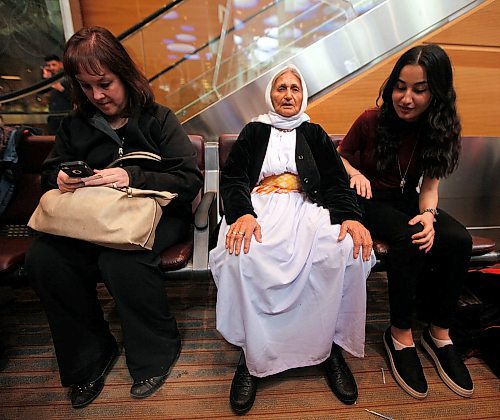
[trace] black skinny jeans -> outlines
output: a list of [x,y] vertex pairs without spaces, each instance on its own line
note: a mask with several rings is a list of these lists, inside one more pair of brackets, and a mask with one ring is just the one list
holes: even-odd
[[416,310],[417,298],[423,303],[419,307],[422,311],[423,320],[442,328],[449,328],[467,272],[472,248],[472,239],[465,227],[441,209],[434,224],[435,234],[433,247],[427,254],[419,250],[417,245],[412,244],[411,236],[424,228],[419,224],[412,226],[408,225],[409,220],[419,213],[417,192],[403,193],[398,189],[387,191],[374,191],[372,200],[362,200],[365,208],[365,225],[370,231],[373,237],[387,242],[390,248],[387,258],[387,272],[389,292],[391,325],[401,329],[411,329]]
[[180,240],[190,225],[185,221],[172,216],[161,219],[152,251],[123,251],[103,247],[79,240],[49,235],[43,235],[34,242],[27,254],[26,265],[28,275],[45,309],[51,330],[62,384],[66,386],[94,380],[102,363],[108,359],[116,342],[103,315],[96,291],[97,281],[103,281],[114,300],[121,322],[127,365],[134,382],[167,373],[180,348],[180,337],[175,318],[170,312],[162,274],[158,267],[160,251]]

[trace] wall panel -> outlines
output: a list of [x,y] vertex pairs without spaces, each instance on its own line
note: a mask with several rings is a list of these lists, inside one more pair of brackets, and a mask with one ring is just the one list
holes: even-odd
[[[477,136],[500,136],[500,30],[500,0],[491,0],[460,18],[408,47],[425,42],[439,43],[449,53],[454,68],[455,84],[458,99],[457,104],[462,121],[464,135]],[[309,106],[308,113],[314,121],[322,125],[328,133],[345,133],[357,117],[364,109],[374,106],[379,88],[392,69],[401,52],[394,57],[388,58],[352,80],[327,94]]]

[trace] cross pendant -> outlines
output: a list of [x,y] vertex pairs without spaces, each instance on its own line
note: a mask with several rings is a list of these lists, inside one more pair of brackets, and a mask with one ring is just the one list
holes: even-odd
[[400,186],[402,194],[404,192],[404,188],[406,183],[406,179],[403,177],[402,179],[401,177]]

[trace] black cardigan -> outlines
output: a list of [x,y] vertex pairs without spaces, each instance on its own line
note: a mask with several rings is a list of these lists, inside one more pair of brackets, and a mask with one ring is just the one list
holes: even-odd
[[[338,224],[346,220],[354,220],[361,221],[362,215],[361,210],[358,204],[355,191],[349,187],[348,176],[340,158],[330,138],[319,125],[305,122],[296,129],[296,147],[295,156],[298,173],[303,191],[311,201],[329,210],[331,223]],[[253,122],[246,125],[241,132],[228,157],[222,172],[220,190],[224,206],[226,221],[230,225],[243,215],[250,214],[257,217],[252,205],[250,195],[258,180],[267,149],[271,130],[271,126],[257,122]]]
[[87,162],[92,169],[103,169],[118,157],[120,148],[125,153],[136,151],[145,151],[157,154],[162,157],[161,163],[132,162],[123,167],[129,175],[130,186],[136,188],[169,191],[179,195],[167,208],[169,213],[174,212],[185,217],[191,217],[191,203],[198,193],[202,185],[202,175],[197,167],[195,150],[179,122],[171,110],[155,103],[150,108],[138,110],[129,120],[124,131],[124,139],[121,139],[99,113],[89,119],[80,113],[74,112],[64,119],[56,137],[54,147],[42,167],[42,186],[44,190],[57,188],[56,181],[60,162],[80,160]]

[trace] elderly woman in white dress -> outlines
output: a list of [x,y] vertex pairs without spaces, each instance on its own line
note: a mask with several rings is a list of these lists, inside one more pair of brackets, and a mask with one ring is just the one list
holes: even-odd
[[307,89],[302,76],[296,66],[288,66],[277,73],[267,86],[265,99],[270,111],[258,117],[244,127],[233,147],[222,172],[220,187],[225,214],[221,224],[217,247],[210,252],[210,267],[218,289],[216,313],[218,330],[227,341],[243,349],[231,387],[230,402],[235,413],[243,414],[252,407],[256,394],[258,379],[293,368],[322,364],[328,383],[337,397],[346,404],[354,404],[358,395],[356,383],[342,355],[341,348],[359,358],[364,355],[366,304],[366,279],[374,262],[370,234],[360,222],[362,215],[357,203],[355,191],[350,189],[347,174],[330,138],[320,126],[310,123],[305,111],[307,104]]

